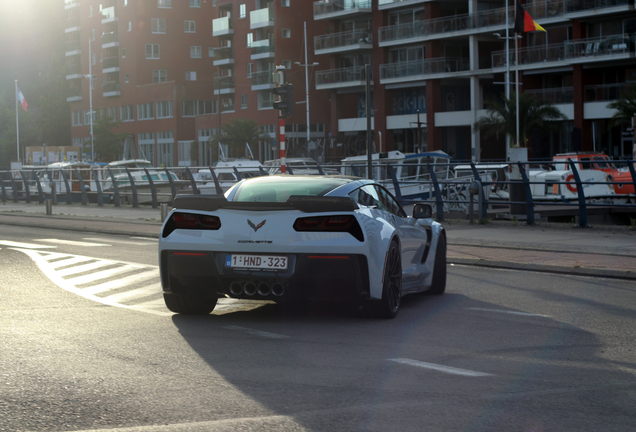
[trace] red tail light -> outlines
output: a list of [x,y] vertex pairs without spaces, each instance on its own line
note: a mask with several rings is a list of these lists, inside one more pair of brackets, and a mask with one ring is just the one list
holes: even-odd
[[172,220],[175,224],[177,228],[181,228],[190,229],[198,227],[199,223],[196,215],[192,214],[180,213],[174,213],[172,216]]
[[333,215],[331,216],[317,216],[297,219],[294,224],[294,229],[299,232],[348,232],[360,241],[363,241],[363,236],[362,231],[355,217],[351,215]]
[[189,213],[174,212],[166,224],[162,236],[166,237],[176,229],[190,229],[213,230],[218,230],[221,226],[220,218],[213,216]]

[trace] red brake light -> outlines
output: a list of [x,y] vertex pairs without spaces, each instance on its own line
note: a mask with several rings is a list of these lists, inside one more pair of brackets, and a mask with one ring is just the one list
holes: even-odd
[[200,215],[199,218],[202,227],[206,229],[217,230],[220,228],[221,224],[220,220],[218,217],[214,216]]
[[326,231],[347,231],[353,222],[353,217],[345,215],[343,216],[330,216],[325,218],[322,224],[322,228]]
[[186,229],[196,229],[198,228],[202,229],[217,230],[221,227],[221,222],[219,218],[215,216],[201,215],[186,213],[175,212],[171,218],[174,223],[175,228]]
[[299,232],[348,232],[360,241],[363,241],[363,236],[362,231],[355,217],[351,215],[331,215],[327,216],[318,216],[302,218],[298,218],[293,225],[294,229]]
[[173,220],[177,228],[196,228],[198,225],[198,221],[196,215],[192,214],[180,213],[174,213],[172,216],[172,220]]
[[294,225],[294,229],[297,231],[312,231],[316,230],[320,226],[324,219],[324,217],[309,217],[307,218],[301,218],[297,219]]

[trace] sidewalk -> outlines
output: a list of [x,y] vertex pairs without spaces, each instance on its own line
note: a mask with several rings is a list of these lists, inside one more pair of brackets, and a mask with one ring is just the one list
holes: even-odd
[[[456,264],[538,271],[578,275],[601,276],[636,280],[636,231],[624,226],[595,226],[583,229],[567,224],[544,224],[531,227],[508,221],[498,221],[483,225],[471,224],[463,220],[452,219],[443,223],[447,232],[448,244],[448,263]],[[44,204],[0,203],[0,223],[9,225],[50,228],[111,234],[158,237],[161,226],[161,210],[147,207],[135,208],[124,206],[118,208],[108,205],[101,207],[96,205],[60,204],[53,206],[53,214],[47,217]]]

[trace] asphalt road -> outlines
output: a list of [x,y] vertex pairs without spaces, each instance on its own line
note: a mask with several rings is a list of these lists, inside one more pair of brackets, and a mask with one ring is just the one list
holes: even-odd
[[395,320],[365,319],[340,306],[318,305],[303,313],[286,312],[271,303],[228,302],[208,317],[175,316],[162,307],[157,287],[156,239],[0,226],[0,352],[0,431],[237,431],[246,430],[316,431],[636,431],[636,290],[633,281],[460,266],[450,266],[447,293],[440,297],[421,296],[405,298],[401,312]]

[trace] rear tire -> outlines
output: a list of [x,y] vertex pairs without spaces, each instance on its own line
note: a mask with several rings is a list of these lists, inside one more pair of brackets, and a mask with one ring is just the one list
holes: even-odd
[[206,315],[211,313],[217,304],[218,298],[211,298],[198,295],[192,295],[169,293],[164,293],[163,295],[166,306],[170,311],[181,314],[194,315]]
[[446,238],[444,234],[440,232],[440,234],[436,250],[435,261],[431,288],[425,293],[433,295],[442,295],[445,291],[447,275],[447,263],[446,250],[447,252]]
[[387,254],[382,295],[382,300],[370,301],[367,305],[367,310],[372,317],[390,319],[394,318],[398,313],[401,301],[402,291],[402,277],[401,254],[397,241],[392,241]]

